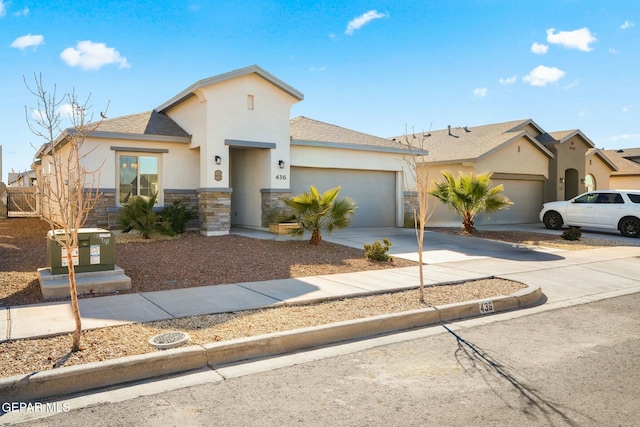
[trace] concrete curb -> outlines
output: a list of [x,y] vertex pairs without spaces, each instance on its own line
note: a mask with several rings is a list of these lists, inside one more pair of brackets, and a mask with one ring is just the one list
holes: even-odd
[[[69,394],[134,381],[199,369],[209,366],[214,369],[222,365],[245,360],[260,358],[356,339],[361,339],[397,331],[436,324],[441,322],[489,314],[481,312],[480,305],[489,301],[485,299],[465,302],[372,317],[240,339],[173,349],[104,361],[9,377],[0,379],[0,402],[24,402]],[[501,296],[491,300],[494,313],[534,306],[543,296],[540,287],[531,286],[508,296]]]

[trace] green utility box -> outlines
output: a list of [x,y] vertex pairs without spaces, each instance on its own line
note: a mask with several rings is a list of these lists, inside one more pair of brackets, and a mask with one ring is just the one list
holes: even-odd
[[[72,254],[73,263],[75,267],[74,271],[78,273],[99,271],[114,270],[115,266],[115,238],[109,230],[94,228],[78,229],[78,246],[77,251]],[[51,274],[68,274],[68,263],[65,249],[57,243],[53,236],[64,236],[64,230],[50,230],[47,236],[48,240],[47,253]]]

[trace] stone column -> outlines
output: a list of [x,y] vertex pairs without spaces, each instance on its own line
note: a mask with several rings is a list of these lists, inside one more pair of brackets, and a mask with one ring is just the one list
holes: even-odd
[[291,196],[290,190],[286,189],[261,189],[261,227],[268,227],[270,223],[276,222],[278,217],[285,214],[289,211],[288,207],[282,202],[282,198]]
[[414,204],[417,210],[418,209],[417,198],[418,194],[417,191],[405,191],[403,194],[403,228],[415,228]]
[[213,236],[229,234],[231,223],[231,198],[232,188],[198,188],[199,205],[200,227],[200,233],[206,236]]

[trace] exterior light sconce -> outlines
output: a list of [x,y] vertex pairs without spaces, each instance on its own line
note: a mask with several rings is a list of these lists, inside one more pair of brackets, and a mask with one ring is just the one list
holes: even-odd
[[284,169],[285,166],[285,162],[283,160],[279,160],[278,163],[278,165],[280,169]]
[[580,180],[582,184],[585,184],[585,179],[583,178]]
[[220,165],[222,161],[221,157],[217,155],[214,158],[215,163],[218,165]]
[[559,182],[561,183],[564,183],[565,182],[565,178],[561,178],[563,177],[559,178]]

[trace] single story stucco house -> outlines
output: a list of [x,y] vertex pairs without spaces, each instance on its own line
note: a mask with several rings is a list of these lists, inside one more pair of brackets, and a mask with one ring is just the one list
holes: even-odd
[[[227,234],[232,226],[266,227],[283,208],[281,197],[301,193],[314,184],[321,191],[334,186],[342,186],[341,195],[353,197],[359,205],[353,227],[404,226],[410,213],[409,199],[414,187],[405,160],[407,135],[391,138],[381,138],[304,117],[290,118],[291,106],[303,100],[303,94],[256,65],[197,82],[153,110],[138,114],[107,119],[85,141],[82,149],[91,154],[85,160],[87,170],[101,166],[100,190],[102,195],[86,226],[115,228],[121,207],[130,196],[158,194],[159,208],[179,199],[198,212],[200,233],[208,236]],[[494,183],[504,185],[506,195],[515,203],[511,208],[479,219],[478,223],[518,223],[535,221],[543,201],[571,198],[588,188],[608,188],[610,177],[619,168],[579,130],[548,133],[530,119],[474,127],[455,127],[420,135],[424,145],[411,150],[422,157],[422,172],[437,180],[444,168],[452,171],[493,172]],[[459,225],[459,219],[441,205],[430,219],[430,225]],[[45,174],[50,170],[51,146],[45,145],[37,152],[34,168]],[[59,153],[64,154],[66,132],[55,141]]]

